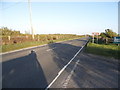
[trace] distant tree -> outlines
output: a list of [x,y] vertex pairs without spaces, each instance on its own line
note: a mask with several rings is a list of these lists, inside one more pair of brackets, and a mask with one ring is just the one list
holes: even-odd
[[1,35],[6,36],[16,35],[20,35],[21,34],[20,31],[18,31],[14,30],[14,31],[10,29],[7,28],[7,27],[4,27],[0,28]]
[[110,29],[106,29],[105,32],[103,32],[100,34],[102,42],[105,42],[106,44],[112,41],[112,38],[117,36],[119,35],[115,32],[114,32]]
[[115,31],[114,33],[111,29],[107,29],[106,28],[105,33],[108,38],[112,38],[116,36],[118,36],[118,35]]
[[105,35],[107,34],[103,32],[99,35],[103,38],[104,38],[108,37]]

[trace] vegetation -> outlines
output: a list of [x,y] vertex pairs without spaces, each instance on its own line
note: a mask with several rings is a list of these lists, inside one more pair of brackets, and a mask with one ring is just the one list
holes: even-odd
[[117,54],[120,53],[120,46],[119,46],[112,44],[108,45],[100,44],[90,43],[87,45],[87,49],[86,47],[85,52],[94,54],[106,56],[111,57],[118,59],[120,59],[120,55]]
[[28,34],[23,34],[19,32],[21,31],[17,31],[6,28],[8,27],[4,27],[0,29],[1,33],[2,31],[1,38],[2,38],[2,42],[0,42],[0,45],[2,45],[2,51],[0,52],[4,52],[14,50],[28,47],[40,45],[45,44],[47,44],[60,41],[68,40],[78,38],[83,37],[83,36],[72,34],[39,34],[35,35],[35,39],[33,41],[32,36],[33,35],[26,33]]
[[120,36],[118,34],[109,29],[106,29],[104,33],[103,31],[99,36],[98,41],[98,43],[96,38],[95,36],[95,41],[96,42],[92,43],[92,38],[88,44],[86,50],[85,48],[85,52],[94,54],[106,56],[111,57],[118,59],[120,59],[120,56],[117,54],[120,53],[120,46],[118,46],[118,45],[113,43],[113,37]]
[[110,29],[106,29],[105,32],[102,32],[99,37],[99,42],[102,43],[106,43],[107,44],[113,42],[113,37],[120,36],[115,32],[114,32]]
[[109,29],[106,29],[104,34],[104,32],[102,33],[101,34],[102,37],[114,38],[112,37],[118,36],[118,34]]
[[[33,42],[30,41],[21,43],[17,43],[13,44],[2,45],[2,51],[0,52],[5,52],[15,50],[29,47],[41,45],[46,44],[55,43],[55,42],[68,40],[77,39],[75,38],[68,38],[70,39],[66,38],[67,39],[63,38],[65,39],[54,40],[40,41],[31,41]],[[77,38],[78,38],[78,37],[77,36]],[[79,38],[80,38],[80,37],[79,36]]]
[[0,28],[1,35],[4,36],[9,36],[20,35],[21,34],[20,31],[15,31],[14,29],[14,31],[10,29],[7,28],[7,27],[4,27]]

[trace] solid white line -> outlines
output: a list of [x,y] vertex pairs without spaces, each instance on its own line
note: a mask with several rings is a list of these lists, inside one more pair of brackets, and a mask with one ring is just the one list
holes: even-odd
[[86,42],[84,46],[82,46],[79,50],[74,56],[68,63],[68,64],[65,65],[58,73],[58,74],[53,80],[46,88],[45,90],[46,90],[52,86],[52,85],[57,79],[66,68],[74,59],[76,57],[86,44],[88,42]]
[[70,80],[72,75],[73,75],[74,71],[77,66],[77,65],[79,62],[79,61],[78,59],[70,73],[65,81],[63,85],[63,88],[67,88],[67,86]]

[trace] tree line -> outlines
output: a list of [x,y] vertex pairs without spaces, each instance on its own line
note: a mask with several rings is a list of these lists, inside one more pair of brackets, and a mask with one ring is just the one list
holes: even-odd
[[109,29],[105,29],[105,32],[100,33],[99,38],[99,43],[106,43],[106,44],[114,42],[113,41],[114,36],[115,37],[119,37],[120,35],[113,31],[114,30]]
[[20,35],[21,34],[20,31],[13,30],[6,27],[1,27],[3,28],[0,28],[1,35],[3,36],[7,36]]
[[103,31],[100,35],[101,37],[106,38],[106,37],[111,38],[118,36],[120,35],[118,34],[115,32],[114,32],[110,29],[106,29],[104,33]]

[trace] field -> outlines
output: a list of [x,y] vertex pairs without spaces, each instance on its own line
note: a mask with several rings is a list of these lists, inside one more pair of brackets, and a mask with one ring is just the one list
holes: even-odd
[[[18,38],[12,39],[9,41],[7,39],[5,40],[7,41],[3,40],[2,44],[3,44],[1,48],[3,49],[0,51],[1,52],[5,52],[15,50],[29,47],[41,45],[46,44],[48,44],[61,41],[70,40],[83,37],[84,36],[74,35],[69,35],[65,34],[67,35],[56,35],[56,37],[49,38],[54,35],[43,35],[45,36],[43,37],[38,37],[41,39],[38,39],[32,40],[28,38],[29,39],[16,39]],[[5,43],[4,45],[3,43],[4,41]],[[16,42],[17,43],[14,42],[15,40]],[[45,37],[47,36],[47,38]]]
[[113,44],[107,44],[109,45],[103,44],[98,44],[92,43],[88,43],[87,48],[86,47],[85,52],[94,54],[99,55],[107,56],[108,57],[112,57],[116,59],[120,59],[120,54],[119,56],[120,50],[120,46]]

